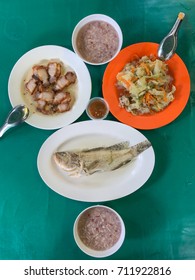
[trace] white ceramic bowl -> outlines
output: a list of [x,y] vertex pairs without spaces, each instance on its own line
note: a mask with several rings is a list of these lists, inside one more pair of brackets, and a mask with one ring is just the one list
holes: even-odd
[[[73,231],[75,241],[79,248],[85,253],[90,256],[97,258],[102,258],[107,257],[115,253],[121,246],[122,245],[125,238],[125,228],[124,223],[122,219],[118,213],[116,211],[109,207],[101,205],[96,205],[87,208],[80,213],[76,219],[74,224]],[[93,210],[95,208],[99,208],[99,207],[106,210],[106,211],[110,211],[118,218],[117,221],[119,221],[121,230],[120,229],[120,234],[119,238],[113,246],[107,249],[103,250],[98,250],[92,249],[84,244],[79,235],[78,225],[81,218],[86,212],[87,211]]]
[[[112,60],[118,54],[121,49],[123,41],[123,37],[121,29],[117,22],[115,20],[108,16],[103,14],[92,14],[82,19],[75,27],[72,34],[72,45],[75,53],[85,62],[92,65],[100,65],[105,64]],[[80,30],[83,26],[94,21],[103,21],[109,24],[114,28],[117,33],[119,41],[117,50],[115,52],[111,58],[99,63],[91,62],[87,60],[81,54],[78,49],[76,41],[77,41],[77,37]]]

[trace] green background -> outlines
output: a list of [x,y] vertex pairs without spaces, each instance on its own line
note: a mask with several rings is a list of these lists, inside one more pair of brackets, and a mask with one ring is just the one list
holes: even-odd
[[[114,0],[110,1],[100,0],[35,0],[31,1],[17,0],[0,0],[0,123],[3,123],[11,107],[8,96],[7,87],[10,71],[18,59],[26,52],[35,47],[52,44],[63,46],[72,50],[71,41],[72,32],[77,22],[87,15],[95,13],[102,13],[113,17],[120,25],[124,36],[123,47],[138,42],[148,41],[159,43],[168,32],[176,19],[178,12],[183,11],[186,15],[179,32],[179,41],[177,52],[185,63],[191,76],[191,93],[188,104],[180,116],[172,123],[162,128],[141,132],[152,142],[156,157],[156,164],[152,175],[145,185],[134,193],[121,199],[102,203],[115,209],[123,217],[126,227],[126,239],[119,251],[106,259],[171,259],[195,259],[195,108],[195,1],[157,0]],[[72,231],[74,220],[81,210],[95,204],[76,201],[60,196],[45,185],[38,174],[37,165],[37,155],[42,144],[54,131],[37,129],[24,123],[19,127],[9,131],[0,141],[0,259],[94,259],[82,253],[74,241]],[[88,66],[92,80],[92,96],[102,96],[101,86],[103,74],[106,66]],[[77,121],[87,120],[86,112]],[[110,113],[107,119],[115,120]]]

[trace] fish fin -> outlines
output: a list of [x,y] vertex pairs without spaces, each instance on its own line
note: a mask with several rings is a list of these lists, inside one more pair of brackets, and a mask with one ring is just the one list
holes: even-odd
[[130,145],[128,141],[123,141],[125,142],[118,143],[110,146],[104,147],[105,146],[92,148],[90,149],[85,149],[81,151],[83,152],[92,152],[102,150],[102,149],[107,150],[119,150],[117,151],[121,150],[126,149],[130,147]]
[[86,165],[83,169],[86,174],[90,175],[96,172],[100,171],[101,170],[97,168],[100,162],[99,160],[95,160],[87,166]]
[[78,171],[74,171],[70,172],[67,172],[70,177],[75,177],[76,178],[81,177],[81,173]]
[[133,151],[134,150],[135,151],[137,155],[141,153],[147,149],[151,146],[151,143],[147,140],[145,140],[131,147]]
[[121,150],[126,149],[130,147],[130,143],[127,141],[123,141],[125,142],[121,142],[117,144],[112,145],[108,147],[107,148],[107,149],[112,150]]
[[127,160],[121,163],[117,166],[116,166],[112,169],[110,170],[112,171],[116,170],[123,166],[124,166],[130,162],[132,161],[132,159],[128,159],[130,160]]

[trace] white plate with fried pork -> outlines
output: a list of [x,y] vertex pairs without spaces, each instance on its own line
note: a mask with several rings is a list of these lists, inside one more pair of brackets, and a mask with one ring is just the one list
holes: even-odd
[[39,174],[45,183],[53,190],[61,195],[75,200],[93,202],[107,201],[117,199],[123,197],[132,193],[141,187],[148,179],[153,171],[155,160],[154,151],[151,144],[142,133],[124,124],[118,122],[103,120],[91,120],[72,124],[61,129],[52,134],[43,144],[39,152],[37,162]]
[[61,46],[49,45],[45,46],[41,46],[33,49],[24,54],[16,63],[11,71],[8,83],[8,91],[10,101],[13,107],[19,104],[25,104],[30,110],[30,115],[26,122],[35,127],[43,129],[57,129],[65,126],[73,122],[80,117],[86,108],[91,95],[91,80],[89,72],[83,61],[73,52]]

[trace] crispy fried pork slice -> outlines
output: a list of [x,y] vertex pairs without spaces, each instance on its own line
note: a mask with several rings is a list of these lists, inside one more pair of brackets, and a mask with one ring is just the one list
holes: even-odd
[[53,105],[46,102],[42,100],[38,100],[40,101],[37,101],[37,111],[38,111],[46,115],[50,115],[54,113],[53,109]]
[[69,103],[71,101],[71,97],[69,92],[60,92],[56,94],[53,101],[53,104],[57,105],[61,103]]
[[53,90],[56,91],[62,91],[65,87],[69,85],[69,81],[66,79],[64,75],[62,76],[60,76],[59,79],[58,79],[53,87]]
[[65,74],[65,78],[69,81],[69,84],[71,84],[75,83],[76,79],[76,74],[73,72],[70,71]]
[[37,109],[38,111],[42,111],[44,108],[46,104],[46,101],[42,100],[38,100],[37,103]]
[[58,112],[62,113],[63,112],[69,111],[70,109],[70,103],[62,103],[58,105],[57,106]]
[[76,74],[70,71],[68,72],[64,75],[59,77],[59,78],[56,82],[53,88],[54,91],[61,91],[66,87],[67,87],[71,84],[75,83],[76,79]]
[[51,91],[45,91],[38,94],[37,92],[37,100],[42,100],[48,103],[53,103],[54,95],[55,94]]
[[33,78],[38,80],[38,81],[42,82],[43,86],[45,87],[49,86],[49,76],[47,71],[47,67],[46,67],[42,65],[35,65],[33,68]]
[[31,78],[25,85],[26,88],[28,92],[32,95],[35,91],[37,87],[37,80],[33,78]]
[[61,64],[56,62],[50,62],[48,65],[47,69],[49,76],[49,80],[50,84],[51,84],[55,83],[58,78],[60,77],[61,73]]

